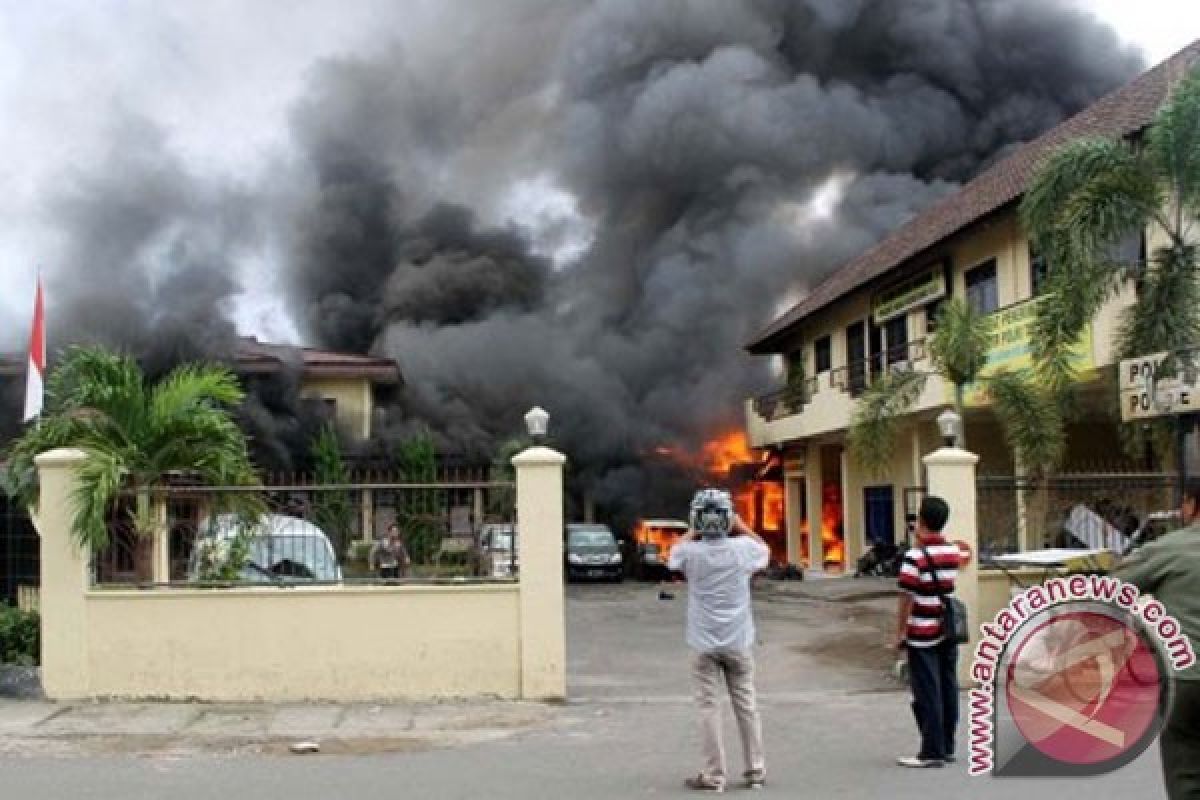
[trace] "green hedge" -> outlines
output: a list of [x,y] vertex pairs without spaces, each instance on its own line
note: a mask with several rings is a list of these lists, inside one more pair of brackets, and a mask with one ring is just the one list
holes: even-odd
[[0,605],[0,663],[27,666],[37,666],[40,660],[40,623],[37,613],[24,611],[5,605]]

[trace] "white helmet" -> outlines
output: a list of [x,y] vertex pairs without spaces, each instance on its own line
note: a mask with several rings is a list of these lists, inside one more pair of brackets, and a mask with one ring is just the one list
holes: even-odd
[[724,490],[711,488],[698,491],[694,496],[691,504],[689,520],[693,529],[705,537],[716,537],[727,536],[733,528],[734,509],[730,493]]

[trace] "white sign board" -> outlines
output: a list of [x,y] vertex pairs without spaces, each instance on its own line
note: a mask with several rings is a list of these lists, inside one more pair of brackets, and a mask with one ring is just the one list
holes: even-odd
[[1168,354],[1161,353],[1122,361],[1119,368],[1119,386],[1122,420],[1126,421],[1159,417],[1200,411],[1200,384],[1186,382],[1181,374],[1155,380],[1155,373]]

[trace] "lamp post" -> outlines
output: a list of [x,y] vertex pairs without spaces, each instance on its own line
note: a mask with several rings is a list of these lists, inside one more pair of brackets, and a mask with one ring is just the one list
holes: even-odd
[[962,425],[962,418],[957,412],[951,409],[947,409],[940,414],[937,419],[937,424],[946,447],[956,447],[960,441]]
[[550,414],[540,407],[536,406],[525,414],[524,419],[528,433],[535,442],[540,442],[547,434]]

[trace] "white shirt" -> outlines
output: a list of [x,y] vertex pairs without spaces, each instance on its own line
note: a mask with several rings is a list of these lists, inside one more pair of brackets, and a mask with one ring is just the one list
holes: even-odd
[[748,536],[682,541],[671,550],[668,568],[683,572],[688,582],[687,643],[693,650],[703,653],[722,651],[745,652],[753,647],[755,635],[749,577],[768,565],[769,551],[765,545]]

